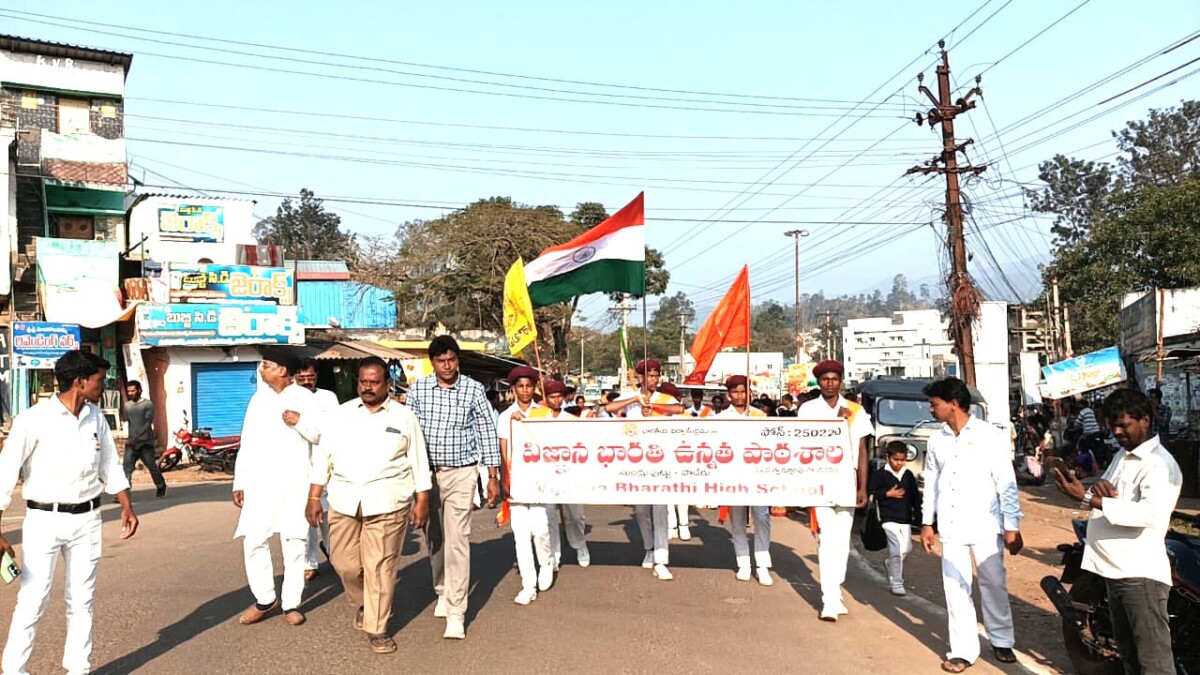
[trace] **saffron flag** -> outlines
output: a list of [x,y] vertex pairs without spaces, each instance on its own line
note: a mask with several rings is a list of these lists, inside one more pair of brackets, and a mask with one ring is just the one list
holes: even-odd
[[750,291],[747,265],[743,267],[724,297],[710,315],[699,331],[694,339],[690,353],[695,361],[695,368],[685,379],[685,384],[703,384],[708,371],[720,349],[731,347],[747,347],[750,343]]
[[581,295],[597,292],[622,292],[643,296],[645,292],[645,248],[644,193],[640,193],[634,200],[603,222],[564,244],[547,248],[527,266],[526,272],[532,304],[538,307],[550,305]]
[[536,339],[536,325],[526,281],[523,261],[519,256],[506,274],[503,295],[503,324],[511,355],[517,355]]

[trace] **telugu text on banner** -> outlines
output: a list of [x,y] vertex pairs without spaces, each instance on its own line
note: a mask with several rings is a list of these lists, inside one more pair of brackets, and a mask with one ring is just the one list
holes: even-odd
[[635,420],[614,419],[514,420],[511,431],[511,494],[514,501],[526,503],[637,504],[697,503],[730,505],[854,506],[856,490],[848,430],[845,420],[713,419],[680,418]]

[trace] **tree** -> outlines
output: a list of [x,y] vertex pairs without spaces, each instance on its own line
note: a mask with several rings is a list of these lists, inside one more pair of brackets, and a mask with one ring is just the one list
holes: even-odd
[[894,277],[892,289],[886,300],[886,306],[889,311],[898,311],[915,308],[917,305],[917,299],[908,288],[908,284],[906,276],[902,274],[898,274]]
[[751,348],[756,351],[782,352],[786,355],[794,355],[795,349],[794,315],[777,302],[769,300],[751,310]]
[[1114,134],[1119,148],[1129,156],[1118,158],[1123,180],[1133,187],[1144,185],[1171,185],[1200,178],[1200,101],[1183,101],[1181,107],[1162,110],[1150,110],[1148,120],[1128,122],[1125,129]]
[[299,203],[295,203],[291,198],[284,199],[277,209],[276,215],[262,220],[253,228],[253,235],[258,242],[280,246],[288,257],[299,260],[353,260],[355,253],[355,236],[340,230],[341,218],[337,215],[324,209],[323,200],[316,198],[313,192],[307,189],[301,189]]
[[1114,181],[1113,173],[1109,164],[1073,159],[1057,154],[1054,158],[1039,165],[1039,179],[1047,185],[1039,190],[1024,190],[1030,201],[1030,208],[1035,212],[1052,213],[1056,216],[1051,230],[1055,237],[1055,246],[1070,245],[1085,237],[1096,217],[1105,212]]

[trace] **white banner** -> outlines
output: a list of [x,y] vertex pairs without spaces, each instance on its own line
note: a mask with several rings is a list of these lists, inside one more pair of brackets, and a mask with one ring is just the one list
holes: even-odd
[[692,504],[802,506],[855,505],[855,477],[847,423],[843,420],[804,421],[792,418],[757,418],[727,419],[670,417],[638,420],[616,419],[524,420],[511,423],[510,490],[513,501],[525,503],[634,504]]

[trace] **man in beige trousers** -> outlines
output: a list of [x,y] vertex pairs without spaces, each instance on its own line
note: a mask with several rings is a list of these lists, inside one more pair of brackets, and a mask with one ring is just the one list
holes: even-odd
[[431,473],[424,438],[416,417],[408,408],[389,398],[390,375],[386,362],[369,356],[358,367],[358,398],[339,406],[330,417],[321,445],[314,447],[310,494],[305,514],[312,525],[322,521],[322,491],[328,490],[330,561],[341,579],[352,606],[356,608],[355,627],[366,632],[371,650],[381,654],[396,652],[397,646],[387,631],[396,583],[396,572],[410,516],[414,526],[423,527],[428,519]]

